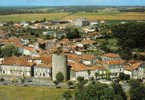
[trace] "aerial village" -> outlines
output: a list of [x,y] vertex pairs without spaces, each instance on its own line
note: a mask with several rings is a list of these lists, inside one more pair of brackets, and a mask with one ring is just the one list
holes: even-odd
[[[119,54],[110,52],[106,53],[103,50],[99,49],[100,41],[95,40],[103,36],[99,31],[98,25],[106,23],[103,21],[87,21],[84,17],[76,20],[60,21],[46,21],[44,18],[44,21],[20,22],[22,23],[0,23],[0,45],[1,49],[10,47],[10,53],[15,46],[17,53],[13,53],[6,55],[1,52],[0,65],[0,78],[4,80],[14,80],[12,79],[18,80],[23,79],[35,82],[35,81],[39,80],[39,81],[43,80],[56,81],[56,76],[60,71],[64,77],[64,81],[70,80],[73,81],[77,81],[78,76],[88,80],[100,80],[104,79],[112,80],[118,78],[120,73],[126,75],[126,78],[139,79],[143,80],[145,77],[145,72],[144,68],[145,64],[143,61],[129,60],[125,60],[121,58]],[[72,35],[67,36],[67,29],[70,29],[70,33],[73,26],[75,27]],[[82,33],[79,37],[79,32]]]

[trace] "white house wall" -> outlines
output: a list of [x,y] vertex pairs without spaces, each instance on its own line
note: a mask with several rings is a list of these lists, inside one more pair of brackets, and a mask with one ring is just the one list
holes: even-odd
[[51,68],[39,67],[34,67],[34,77],[37,78],[51,78],[50,73],[51,75]]

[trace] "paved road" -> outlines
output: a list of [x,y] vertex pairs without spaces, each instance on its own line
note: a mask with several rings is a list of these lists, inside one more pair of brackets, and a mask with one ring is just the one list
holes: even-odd
[[[54,83],[52,81],[46,82],[48,83],[40,82],[23,82],[25,83],[18,82],[14,82],[16,83],[9,81],[2,81],[4,82],[0,82],[0,85],[4,85],[15,86],[28,86],[41,87],[46,87],[51,88],[56,87]],[[57,86],[57,87],[62,88],[68,88],[68,85],[65,83],[59,83]]]

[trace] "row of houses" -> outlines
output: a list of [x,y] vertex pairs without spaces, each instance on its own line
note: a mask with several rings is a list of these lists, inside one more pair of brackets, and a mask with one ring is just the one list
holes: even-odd
[[96,78],[96,72],[98,76],[99,77],[103,75],[106,76],[106,74],[110,73],[110,78],[115,78],[119,76],[119,73],[123,73],[128,75],[131,77],[129,78],[138,79],[144,79],[145,77],[145,63],[142,61],[126,61],[121,59],[118,54],[117,54],[107,53],[109,54],[105,54],[101,57],[102,58],[98,60],[97,58],[96,63],[97,64],[89,66],[79,63],[74,62],[74,60],[70,60],[70,65],[72,66],[71,69],[72,69],[71,72],[71,80],[75,80],[80,76],[86,78],[84,79],[89,79],[91,77]]
[[27,57],[22,56],[20,57],[12,56],[14,57],[11,57],[5,58],[1,60],[0,71],[1,76],[11,76],[21,78],[27,78],[31,77],[40,78],[50,78],[51,72],[51,62],[50,64],[51,60],[50,57],[33,58]]
[[[145,73],[145,63],[141,61],[125,61],[120,58],[119,55],[110,53],[106,54],[104,54],[98,61],[98,58],[94,56],[87,55],[79,56],[74,54],[58,55],[57,56],[54,53],[52,56],[44,57],[28,57],[24,56],[18,57],[12,57],[4,58],[0,60],[0,72],[1,76],[11,76],[24,78],[25,77],[44,78],[55,80],[56,80],[55,76],[59,71],[63,73],[66,78],[66,80],[68,79],[73,80],[77,80],[78,77],[83,77],[86,79],[95,78],[93,79],[100,78],[105,78],[108,73],[110,77],[110,78],[114,78],[118,77],[119,73],[123,73],[128,75],[131,77],[129,78],[140,79],[144,79]],[[94,60],[94,64],[88,65],[84,64],[83,61],[85,58],[85,61],[90,61]],[[53,56],[55,55],[55,59]]]

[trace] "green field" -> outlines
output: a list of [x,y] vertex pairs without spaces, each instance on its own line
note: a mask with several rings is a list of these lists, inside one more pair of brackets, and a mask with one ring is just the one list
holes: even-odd
[[[81,12],[73,13],[73,14],[69,12],[63,12],[59,13],[54,13],[42,14],[44,13],[40,14],[20,14],[4,15],[0,15],[0,22],[5,22],[12,21],[17,22],[26,21],[43,20],[45,17],[48,20],[74,20],[80,18],[85,17],[89,20],[145,20],[145,12]],[[46,9],[41,9],[44,10]]]
[[21,87],[17,86],[19,87],[13,86],[0,86],[0,100],[57,100],[55,99],[60,100],[57,98],[61,97],[61,96],[64,92],[68,90],[69,89],[61,89],[41,87]]
[[42,20],[45,18],[48,20],[56,20],[61,19],[65,16],[69,15],[70,13],[65,12],[63,13],[55,13],[41,14],[19,14],[5,15],[0,15],[0,22],[5,22],[12,21],[16,22],[27,21]]
[[76,13],[70,16],[65,17],[64,19],[68,20],[66,19],[72,19],[72,20],[80,18],[85,17],[89,20],[91,21],[92,20],[145,20],[145,12],[80,12]]

